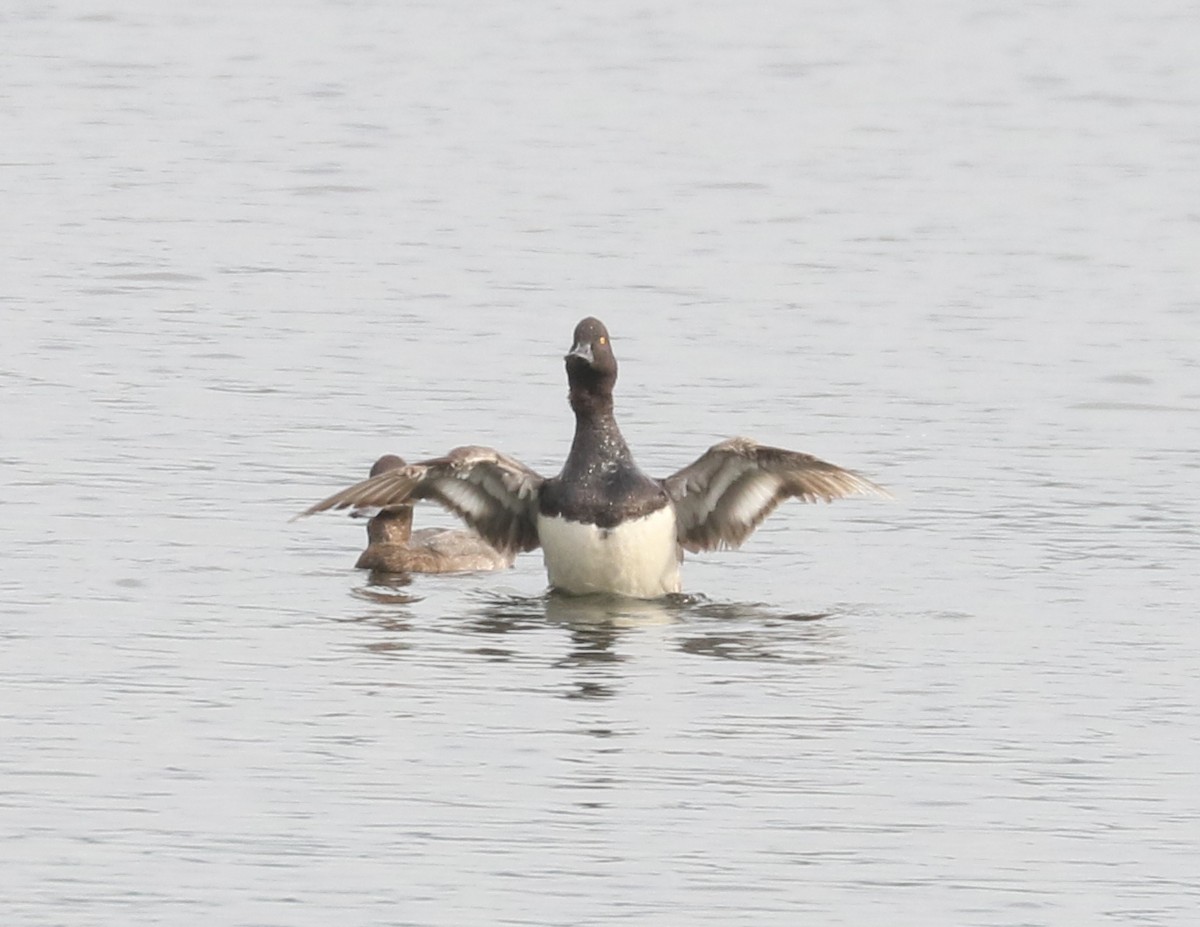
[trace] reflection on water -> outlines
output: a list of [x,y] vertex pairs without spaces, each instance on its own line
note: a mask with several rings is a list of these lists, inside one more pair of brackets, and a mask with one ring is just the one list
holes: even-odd
[[[552,591],[530,596],[478,592],[468,595],[462,614],[416,619],[409,607],[423,598],[408,591],[413,583],[412,576],[372,573],[366,586],[355,587],[350,594],[382,606],[353,620],[373,624],[384,632],[410,635],[418,619],[487,641],[470,645],[468,651],[495,660],[536,659],[565,670],[620,664],[630,658],[621,648],[623,638],[652,630],[669,630],[662,639],[678,650],[691,655],[734,661],[767,661],[804,665],[823,661],[822,644],[837,633],[824,622],[834,617],[834,612],[786,613],[763,604],[715,600],[700,594],[677,594],[654,600],[639,600],[607,595],[573,596]],[[565,633],[556,656],[546,654],[541,635],[522,653],[521,634],[555,628]],[[389,643],[369,642],[362,646],[374,652],[414,656],[415,644],[398,640]],[[582,679],[569,697],[605,697],[612,694],[612,686]]]
[[397,654],[409,650],[413,645],[409,633],[413,628],[414,615],[409,606],[421,602],[421,597],[404,590],[413,583],[411,575],[371,573],[367,584],[349,590],[352,596],[380,607],[367,612],[336,617],[332,620],[356,625],[369,624],[391,635],[385,640],[373,640],[362,645],[367,651],[384,654]]
[[412,574],[369,571],[367,585],[352,589],[352,594],[360,598],[382,604],[408,604],[420,601],[420,597],[412,593],[404,591],[414,583]]

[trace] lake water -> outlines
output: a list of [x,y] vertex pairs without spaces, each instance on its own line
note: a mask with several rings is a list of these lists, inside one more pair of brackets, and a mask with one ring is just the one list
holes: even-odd
[[[157,3],[12,3],[0,16],[3,445],[0,515],[0,902],[3,924],[458,925],[470,924],[1191,925],[1200,909],[1200,289],[1200,12],[1187,0],[1074,3],[635,3]],[[683,602],[620,607],[547,597],[539,554],[502,574],[376,582],[351,567],[364,540],[362,522],[331,514],[289,524],[296,511],[355,480],[385,451],[420,459],[468,442],[497,446],[549,476],[562,464],[572,435],[561,359],[577,319],[593,313],[608,323],[621,364],[617,414],[643,468],[665,476],[732,433],[817,454],[887,484],[898,499],[783,506],[741,550],[688,558]],[[443,512],[420,510],[418,525],[453,524]]]

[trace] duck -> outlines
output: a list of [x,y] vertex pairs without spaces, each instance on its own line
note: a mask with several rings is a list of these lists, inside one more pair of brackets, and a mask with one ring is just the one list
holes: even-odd
[[547,478],[497,449],[479,446],[459,446],[443,456],[386,470],[310,506],[300,517],[328,510],[403,505],[430,499],[457,515],[497,550],[507,555],[541,549],[550,589],[573,595],[604,594],[652,600],[680,592],[683,554],[739,547],[784,500],[828,501],[856,495],[891,498],[887,490],[861,475],[805,453],[764,445],[745,437],[731,437],[712,446],[697,459],[668,477],[656,479],[641,471],[615,420],[613,395],[619,369],[608,330],[600,320],[589,316],[575,326],[572,345],[564,358],[575,427],[571,447],[559,475]]
[[[512,566],[516,551],[504,553],[491,546],[473,531],[438,528],[426,528],[413,531],[413,505],[398,503],[384,506],[367,524],[368,545],[355,564],[356,568],[389,573],[451,573],[501,570]],[[370,469],[369,478],[406,466],[404,459],[392,453],[379,458]]]

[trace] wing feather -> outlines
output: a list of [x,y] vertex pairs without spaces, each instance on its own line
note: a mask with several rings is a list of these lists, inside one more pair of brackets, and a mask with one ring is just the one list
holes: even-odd
[[539,546],[536,524],[537,498],[543,478],[525,465],[491,448],[468,446],[454,449],[445,456],[388,470],[328,497],[301,513],[301,517],[332,509],[382,507],[426,499],[436,502],[461,518],[490,544],[504,553],[532,550]]
[[770,447],[739,436],[714,445],[697,460],[662,482],[676,505],[679,544],[691,552],[726,547],[737,548],[780,503],[791,497],[805,502],[830,501],[852,495],[891,496],[885,489],[857,474],[807,454]]

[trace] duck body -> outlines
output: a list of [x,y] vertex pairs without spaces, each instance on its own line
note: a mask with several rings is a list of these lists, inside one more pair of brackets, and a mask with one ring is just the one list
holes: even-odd
[[612,389],[616,378],[616,365],[604,327],[596,320],[585,320],[577,329],[574,344],[566,359],[570,387],[569,400],[576,417],[575,438],[561,473],[541,486],[538,499],[537,530],[551,587],[574,594],[612,593],[639,598],[653,598],[679,591],[682,554],[677,538],[674,506],[661,483],[641,472],[619,429],[613,413]]
[[[440,528],[412,529],[413,509],[411,505],[400,504],[386,507],[369,520],[367,527],[368,545],[355,564],[356,568],[389,573],[456,573],[501,570],[511,566],[515,556],[514,552],[502,553],[490,545],[474,531]],[[371,477],[405,466],[405,461],[394,455],[386,455],[375,462],[370,472]]]
[[548,479],[493,448],[463,446],[440,458],[389,469],[318,503],[302,514],[347,507],[394,506],[431,498],[464,519],[486,541],[505,556],[542,547],[549,585],[570,594],[602,593],[649,599],[681,591],[680,566],[684,552],[736,547],[786,498],[829,501],[853,494],[887,496],[888,492],[860,475],[806,454],[763,445],[746,438],[730,438],[713,446],[692,463],[665,479],[654,479],[640,470],[617,425],[612,402],[618,367],[605,326],[598,319],[586,318],[575,329],[573,346],[564,358],[576,431],[561,473]]
[[676,537],[676,521],[673,507],[667,505],[655,511],[608,528],[555,516],[538,515],[537,526],[549,582],[552,587],[573,594],[605,593],[647,599],[681,591],[680,568],[683,554]]
[[356,568],[389,573],[452,573],[494,571],[511,567],[514,557],[497,551],[472,532],[450,529],[427,528],[414,531],[407,543],[372,543],[364,550],[355,564]]

